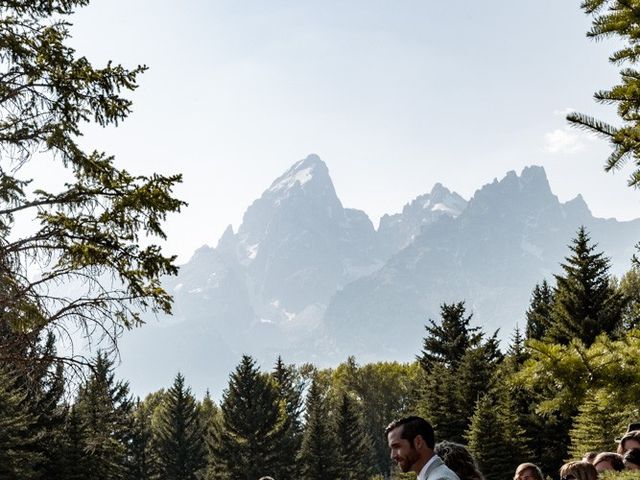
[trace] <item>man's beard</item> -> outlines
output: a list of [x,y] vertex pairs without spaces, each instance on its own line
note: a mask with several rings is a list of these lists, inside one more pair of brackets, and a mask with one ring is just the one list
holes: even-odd
[[415,448],[412,448],[405,458],[398,463],[403,473],[409,472],[412,466],[419,460],[420,456]]

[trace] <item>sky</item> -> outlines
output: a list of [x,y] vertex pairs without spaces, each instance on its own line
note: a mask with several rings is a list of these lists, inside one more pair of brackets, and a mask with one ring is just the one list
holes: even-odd
[[289,166],[311,153],[317,153],[327,164],[339,197],[346,207],[363,209],[377,226],[381,215],[400,211],[403,205],[440,182],[468,199],[484,184],[532,164],[545,166],[553,192],[564,202],[581,193],[595,215],[625,220],[640,216],[640,194],[625,185],[631,168],[607,175],[602,168],[609,151],[607,143],[568,126],[565,113],[573,109],[616,123],[615,109],[594,103],[593,92],[616,84],[619,70],[606,59],[617,45],[615,41],[596,42],[585,37],[591,21],[580,9],[578,0],[490,0],[482,2],[438,2],[430,0],[277,1],[273,0],[95,0],[72,17],[73,46],[97,66],[112,60],[131,67],[141,63],[149,66],[132,98],[134,113],[117,128],[87,127],[83,144],[115,155],[117,164],[134,173],[183,173],[184,182],[175,192],[190,205],[167,221],[167,252],[178,254],[181,264],[202,244],[215,245],[228,224],[238,227],[245,209]]

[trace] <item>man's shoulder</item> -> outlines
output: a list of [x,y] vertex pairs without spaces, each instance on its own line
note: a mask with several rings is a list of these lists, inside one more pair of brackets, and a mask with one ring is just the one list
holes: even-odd
[[426,480],[459,480],[457,474],[447,467],[444,463],[440,463],[440,464],[436,466],[430,471],[428,473]]

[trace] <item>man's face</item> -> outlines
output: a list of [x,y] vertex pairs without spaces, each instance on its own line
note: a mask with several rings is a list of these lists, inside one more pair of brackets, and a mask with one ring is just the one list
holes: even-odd
[[388,435],[388,443],[390,450],[390,456],[392,460],[396,462],[404,473],[411,471],[416,471],[411,468],[419,461],[420,457],[418,452],[415,448],[408,440],[401,438],[402,430],[402,425],[390,431]]

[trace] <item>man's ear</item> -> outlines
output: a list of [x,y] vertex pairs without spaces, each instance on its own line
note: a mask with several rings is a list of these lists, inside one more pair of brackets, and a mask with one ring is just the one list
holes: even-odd
[[420,449],[425,444],[424,440],[422,436],[418,434],[418,435],[415,436],[413,441],[413,445],[415,449]]

